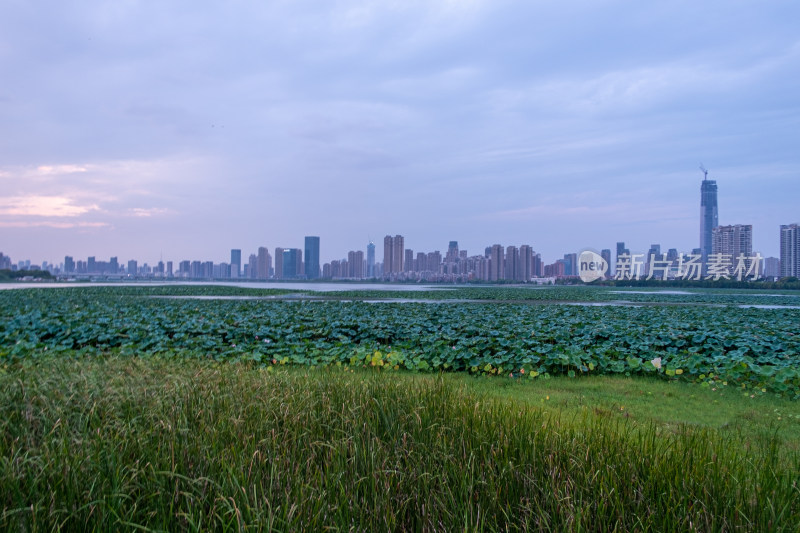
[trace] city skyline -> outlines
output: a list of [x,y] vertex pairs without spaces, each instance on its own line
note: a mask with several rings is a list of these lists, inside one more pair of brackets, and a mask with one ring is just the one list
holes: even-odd
[[569,5],[480,0],[386,3],[349,0],[324,5],[305,1],[261,4],[207,3],[203,5],[46,1],[42,10],[14,1],[0,6],[0,186],[0,249],[13,257],[56,261],[65,256],[130,256],[154,265],[161,257],[204,257],[223,262],[230,248],[252,251],[265,244],[304,247],[303,236],[318,235],[324,243],[321,260],[362,247],[369,238],[400,232],[419,249],[440,251],[451,238],[474,251],[494,242],[529,243],[549,259],[586,247],[611,248],[618,240],[639,251],[655,243],[682,250],[697,248],[697,190],[703,162],[719,185],[719,224],[752,224],[754,250],[777,257],[774,228],[798,221],[800,159],[795,140],[800,124],[800,44],[795,27],[800,5],[784,0],[767,4],[689,3],[576,2]]
[[[126,269],[115,255],[105,262],[92,255],[85,261],[67,255],[62,263],[43,263],[42,268],[54,274],[100,275],[169,278],[277,280],[354,279],[374,278],[395,281],[530,281],[535,278],[583,277],[578,268],[578,253],[571,252],[549,264],[528,243],[520,246],[495,244],[486,246],[482,255],[459,248],[458,241],[449,241],[445,256],[438,250],[426,253],[405,247],[404,235],[384,237],[384,263],[375,263],[375,245],[371,240],[367,243],[366,250],[349,250],[346,257],[318,265],[320,238],[316,236],[305,236],[305,260],[303,249],[275,247],[275,269],[268,248],[260,246],[257,254],[251,254],[243,269],[240,265],[242,249],[230,249],[230,263],[182,259],[173,271],[174,261],[159,261],[156,265],[140,264],[134,259],[128,260]],[[606,277],[620,279],[647,277],[681,278],[695,271],[691,264],[700,265],[695,274],[706,276],[705,265],[714,263],[714,270],[707,279],[731,276],[738,279],[751,276],[755,278],[797,276],[800,262],[800,242],[798,224],[780,225],[780,257],[764,256],[752,249],[752,225],[735,224],[713,227],[711,253],[704,254],[701,248],[694,248],[690,254],[671,247],[664,254],[660,243],[652,244],[646,254],[632,251],[622,242],[616,242],[616,260],[612,262],[611,249],[603,248],[599,256],[607,266]],[[40,269],[29,260],[13,262],[9,256],[0,252],[0,269]],[[704,209],[701,209],[701,246],[703,242]],[[622,264],[623,274],[614,271]],[[703,188],[701,204],[706,200]]]
[[[774,255],[764,254],[761,249],[753,246],[753,224],[734,224],[720,225],[718,220],[717,185],[715,180],[708,180],[706,175],[701,184],[699,225],[700,229],[700,247],[685,250],[669,247],[669,254],[696,252],[702,256],[705,264],[710,253],[730,252],[760,253],[763,258],[773,258],[783,254],[786,240],[784,233],[785,228],[796,229],[797,223],[789,225],[781,224],[777,241],[779,252]],[[304,236],[304,249],[275,247],[275,272],[282,272],[285,252],[292,254],[290,260],[297,275],[312,279],[322,274],[321,241],[320,236]],[[413,250],[405,247],[405,236],[398,234],[394,236],[387,235],[384,239],[382,270],[389,263],[388,273],[407,271],[404,264],[414,259]],[[365,255],[364,275],[368,273],[375,260],[375,246],[370,238],[364,247],[331,256],[325,263],[342,260],[347,261],[348,254],[358,251]],[[651,244],[646,253],[628,245],[623,241],[616,241],[616,256],[642,253],[646,263],[652,254],[661,255],[661,243]],[[260,272],[271,272],[272,259],[267,247],[259,246],[257,255],[251,253],[249,261]],[[237,265],[235,278],[243,274],[242,249],[229,249],[230,263],[219,260],[218,264]],[[722,235],[733,235],[734,229],[737,240],[747,244],[735,247],[729,244],[723,249],[720,244]],[[612,271],[615,264],[611,260],[611,247],[603,249],[603,256]],[[458,241],[450,241],[445,256],[450,259],[453,247],[458,247]],[[530,250],[539,255],[542,264],[550,264],[534,245]],[[568,256],[576,256],[575,252],[568,252],[563,256],[568,265],[576,263]],[[157,262],[140,261],[151,266],[163,262],[163,252]],[[58,260],[44,259],[43,264],[59,265]],[[64,257],[71,261],[79,255],[69,254]],[[595,245],[582,247],[577,250],[596,249]],[[102,256],[98,254],[85,256],[91,260]],[[491,247],[505,245],[486,246],[485,253],[490,254]],[[746,240],[742,240],[740,232],[746,230]],[[30,264],[37,264],[35,260],[24,258]],[[118,259],[118,254],[109,256],[114,260]],[[727,243],[734,237],[725,237]],[[6,259],[12,255],[4,252]],[[205,263],[216,263],[203,259]],[[434,253],[441,253],[437,247]],[[319,273],[309,275],[308,271]],[[136,264],[140,259],[132,259]],[[709,227],[710,222],[717,224]],[[267,275],[261,275],[265,280]]]

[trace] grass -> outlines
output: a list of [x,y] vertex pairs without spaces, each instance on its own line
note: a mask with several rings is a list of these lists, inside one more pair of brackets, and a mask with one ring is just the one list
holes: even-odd
[[663,429],[677,429],[684,425],[712,430],[736,440],[745,446],[757,446],[776,439],[785,454],[800,453],[800,403],[768,393],[745,392],[739,388],[720,384],[715,387],[676,381],[665,381],[642,376],[593,376],[589,378],[572,379],[565,377],[550,379],[524,380],[510,380],[503,377],[474,377],[461,374],[449,374],[444,377],[456,383],[462,383],[471,390],[489,397],[520,402],[566,416],[588,409],[598,415],[628,419],[639,424],[650,424]]
[[[682,531],[747,530],[794,531],[800,520],[799,458],[787,445],[790,432],[749,446],[731,432],[692,422],[694,406],[665,422],[644,415],[671,392],[698,391],[699,387],[660,389],[673,385],[636,380],[602,383],[559,380],[526,386],[508,381],[346,370],[337,368],[269,372],[246,365],[126,358],[52,360],[9,368],[0,381],[0,529],[20,531],[79,530],[387,530]],[[615,392],[621,390],[632,416],[617,415]],[[645,392],[636,402],[626,401],[637,388]]]

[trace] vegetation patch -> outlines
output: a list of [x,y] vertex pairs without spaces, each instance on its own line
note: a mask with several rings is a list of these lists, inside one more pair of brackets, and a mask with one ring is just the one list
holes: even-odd
[[[791,398],[800,398],[800,335],[797,331],[800,310],[792,308],[760,309],[739,307],[738,303],[754,296],[723,292],[717,304],[700,305],[684,302],[685,295],[656,295],[679,298],[670,305],[633,306],[523,305],[508,303],[424,303],[400,303],[355,301],[255,300],[154,298],[153,295],[221,295],[227,288],[176,287],[137,288],[133,287],[13,290],[0,292],[0,360],[7,364],[54,354],[155,356],[252,362],[266,367],[284,365],[326,366],[331,365],[367,366],[393,370],[465,372],[522,379],[546,379],[551,376],[620,375],[653,375],[665,380],[688,380],[709,388],[738,388],[742,395],[755,396],[770,392]],[[585,288],[569,293],[602,302],[609,297],[609,289]],[[463,289],[455,291],[435,291],[436,296],[470,297],[501,289]],[[544,289],[502,289],[505,295],[519,299],[548,292]],[[753,293],[759,298],[798,300],[792,296]],[[631,293],[630,297],[652,298],[652,294]],[[286,292],[258,293],[263,296],[277,296]]]
[[782,458],[776,441],[752,448],[716,431],[681,424],[665,432],[657,426],[593,409],[581,409],[566,417],[513,398],[490,397],[456,381],[432,376],[337,368],[294,370],[180,359],[97,357],[74,359],[51,358],[11,366],[0,379],[0,527],[6,531],[139,529],[153,530],[369,530],[710,531],[715,530],[794,531],[800,520],[797,455]]

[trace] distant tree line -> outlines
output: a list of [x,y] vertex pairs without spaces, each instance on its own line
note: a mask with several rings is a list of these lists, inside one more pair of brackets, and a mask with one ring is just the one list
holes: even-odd
[[28,277],[36,279],[46,279],[48,280],[53,278],[52,274],[48,271],[44,270],[18,270],[14,271],[5,269],[6,270],[0,270],[0,282],[5,282],[16,281]]

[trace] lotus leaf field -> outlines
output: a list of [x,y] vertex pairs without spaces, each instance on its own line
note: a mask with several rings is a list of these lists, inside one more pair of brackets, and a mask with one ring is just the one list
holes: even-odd
[[157,287],[92,287],[1,290],[0,295],[0,360],[6,364],[58,354],[86,356],[112,354],[124,356],[213,359],[221,361],[250,361],[259,365],[315,365],[372,366],[387,370],[467,372],[523,379],[546,379],[553,375],[642,374],[699,382],[703,387],[719,383],[739,387],[749,394],[768,392],[800,399],[800,299],[796,293],[764,293],[757,291],[714,291],[694,292],[624,291],[605,288],[462,288],[422,291],[348,291],[332,293],[299,292],[218,286],[199,287],[170,285]]

